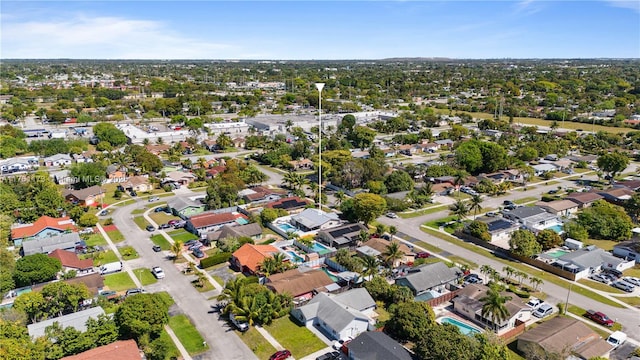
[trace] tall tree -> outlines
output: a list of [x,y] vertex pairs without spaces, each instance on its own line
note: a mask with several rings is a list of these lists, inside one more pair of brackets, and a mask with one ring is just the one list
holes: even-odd
[[482,210],[482,200],[483,202],[481,195],[477,194],[476,195],[472,195],[471,199],[469,201],[469,210],[474,212],[474,220],[476,217],[478,212]]
[[597,164],[600,169],[605,172],[608,173],[610,182],[613,183],[616,174],[621,173],[629,164],[629,159],[627,155],[618,151],[614,151],[600,156],[597,160]]
[[465,202],[460,199],[458,199],[450,208],[450,213],[458,217],[458,222],[462,222],[462,221],[466,216],[468,214],[469,210]]
[[537,241],[534,234],[528,230],[520,229],[512,233],[509,242],[510,249],[513,253],[521,256],[530,257],[541,252],[542,251],[542,247]]
[[379,263],[377,258],[373,256],[366,255],[363,257],[358,257],[358,260],[362,263],[363,267],[363,271],[362,274],[365,278],[368,277],[376,275],[378,272],[378,267]]
[[367,224],[376,218],[383,214],[386,208],[386,203],[385,199],[380,196],[375,194],[365,193],[358,193],[354,198],[353,204],[354,212],[357,218]]
[[386,263],[389,267],[395,267],[395,262],[403,258],[404,254],[400,248],[400,243],[397,241],[391,241],[385,248],[383,255],[384,259]]
[[509,313],[505,305],[511,298],[510,296],[502,296],[498,288],[494,286],[490,286],[485,296],[478,300],[483,304],[482,306],[481,314],[484,318],[488,318],[491,320],[494,329],[498,329],[499,325],[509,317]]

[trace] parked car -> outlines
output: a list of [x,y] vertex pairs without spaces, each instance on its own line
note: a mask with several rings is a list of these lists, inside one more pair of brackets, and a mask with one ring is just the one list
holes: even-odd
[[156,230],[155,227],[154,227],[151,225],[147,225],[146,228],[147,231],[152,232]]
[[194,249],[192,252],[195,257],[198,258],[202,258],[204,257],[204,253],[199,249]]
[[233,313],[230,313],[229,316],[230,321],[234,324],[239,331],[244,332],[248,330],[249,330],[249,325],[247,322],[238,320]]
[[622,280],[628,283],[636,286],[640,286],[640,278],[634,277],[626,277],[622,278]]
[[505,208],[503,209],[508,210],[513,210],[517,208],[517,205],[513,204],[512,204],[505,206]]
[[496,217],[498,214],[495,212],[487,212],[485,215],[488,217]]
[[333,348],[333,349],[337,350],[341,349],[344,344],[347,343],[353,339],[350,338],[348,339],[340,339],[334,342],[332,346]]
[[173,220],[168,221],[167,225],[168,224],[172,226],[174,226],[180,222],[180,220],[178,220],[175,219]]
[[146,290],[139,288],[133,288],[135,289],[130,289],[126,291],[126,296],[134,295],[137,294],[146,293]]
[[292,356],[290,351],[285,349],[286,350],[282,350],[278,351],[272,355],[271,356],[269,359],[270,360],[285,360]]
[[617,281],[612,284],[613,287],[617,288],[626,292],[632,292],[635,290],[635,286],[631,284],[624,281]]
[[182,245],[189,247],[199,242],[200,241],[196,239],[192,239],[187,241]]
[[137,192],[133,190],[132,191],[131,189],[130,194],[132,197],[136,197],[137,196]]
[[162,224],[158,227],[161,229],[167,229],[171,228],[171,225],[167,224]]
[[549,304],[543,303],[533,312],[533,316],[537,317],[541,319],[552,314],[553,313],[553,309]]
[[615,349],[624,343],[627,339],[627,335],[623,332],[619,331],[615,331],[606,339],[607,343],[608,343],[613,346],[613,349]]
[[426,258],[430,257],[430,254],[427,252],[418,252],[415,257],[419,259],[422,258]]
[[205,246],[200,242],[197,242],[195,243],[190,246],[189,245],[189,250],[192,251],[196,249],[199,249]]
[[590,276],[591,279],[602,283],[608,284],[610,283],[610,279],[606,277],[601,274],[594,274]]
[[148,202],[151,202],[158,201],[160,198],[156,196],[152,197],[151,196],[148,200]]
[[389,212],[385,215],[389,218],[394,218],[394,219],[398,217],[397,214],[396,214],[393,212]]
[[609,327],[611,327],[614,325],[614,321],[609,318],[608,316],[601,312],[599,312],[592,310],[588,310],[585,314],[586,317],[601,325]]
[[473,273],[466,275],[464,278],[464,283],[467,284],[474,284],[483,283],[482,279],[476,274],[474,273]]
[[175,229],[184,228],[186,224],[186,221],[180,221],[174,225],[174,227]]
[[154,212],[164,212],[168,209],[164,207],[157,207],[159,208],[155,208]]
[[534,297],[533,297],[527,302],[527,306],[528,306],[535,310],[543,304],[543,301]]
[[154,252],[158,252],[162,251],[161,247],[158,245],[154,245],[152,248]]
[[158,266],[156,266],[152,268],[152,274],[158,279],[163,279],[165,276],[165,274],[163,270]]
[[89,227],[90,228],[86,228],[80,231],[79,234],[92,234],[94,233],[94,229]]
[[611,269],[607,269],[603,270],[604,273],[616,279],[620,279],[623,275],[619,270]]
[[105,209],[106,210],[102,210],[101,213],[100,211],[98,215],[101,216],[105,216],[109,214],[109,210]]
[[513,201],[508,200],[504,200],[503,203],[504,206],[516,205],[515,204]]
[[555,194],[559,191],[556,189],[551,189],[553,190],[550,190],[549,189],[548,194]]
[[340,359],[340,352],[336,351],[332,351],[334,352],[329,352],[321,355],[316,358],[316,360],[335,360]]

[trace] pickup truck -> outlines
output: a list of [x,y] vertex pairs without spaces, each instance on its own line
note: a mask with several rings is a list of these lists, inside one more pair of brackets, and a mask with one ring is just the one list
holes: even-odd
[[609,327],[613,327],[614,321],[609,318],[608,317],[608,316],[601,312],[597,312],[592,310],[588,310],[585,315],[588,318],[601,325]]

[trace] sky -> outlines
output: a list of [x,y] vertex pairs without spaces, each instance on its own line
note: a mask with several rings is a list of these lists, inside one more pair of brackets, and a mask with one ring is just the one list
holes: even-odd
[[542,0],[464,1],[153,1],[138,0],[118,1],[1,1],[0,8],[0,59],[47,59],[60,58],[83,59],[249,59],[305,60],[376,59],[399,57],[497,58],[640,58],[640,0],[546,1]]

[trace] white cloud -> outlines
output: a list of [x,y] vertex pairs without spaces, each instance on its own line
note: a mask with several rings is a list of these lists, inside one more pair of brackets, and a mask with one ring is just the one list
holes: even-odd
[[187,59],[232,57],[242,55],[243,50],[238,47],[223,43],[211,42],[186,36],[177,32],[162,22],[146,20],[129,19],[121,17],[91,17],[83,15],[76,15],[62,20],[14,22],[4,21],[1,34],[3,58],[96,58],[119,59]]
[[615,7],[630,9],[640,13],[640,1],[636,0],[631,1],[627,0],[606,0],[606,2]]
[[520,15],[518,14],[528,15],[532,15],[542,10],[543,6],[541,1],[531,0],[522,0],[514,4],[514,15]]

